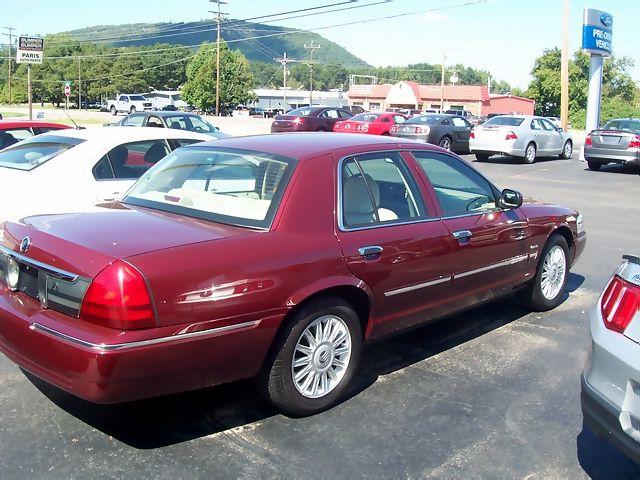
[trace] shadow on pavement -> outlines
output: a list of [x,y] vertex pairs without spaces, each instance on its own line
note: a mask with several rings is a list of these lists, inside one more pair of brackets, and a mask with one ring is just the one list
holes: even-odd
[[597,171],[592,171],[587,167],[585,162],[585,168],[584,170],[593,174],[617,174],[636,175],[640,175],[640,168],[634,165],[626,164],[608,164],[604,165]]
[[587,427],[583,425],[582,430],[576,438],[577,457],[580,465],[588,476],[595,480],[615,478],[636,479],[640,479],[640,467],[627,457],[616,449],[614,446],[604,439],[600,439]]
[[[152,449],[180,443],[253,423],[279,414],[272,406],[261,398],[254,383],[250,380],[194,391],[117,405],[99,405],[88,402],[65,392],[39,379],[28,372],[24,372],[27,377],[41,392],[62,409],[100,431],[126,444],[139,449]],[[375,383],[378,377],[401,369],[485,334],[526,316],[530,312],[519,305],[516,298],[512,295],[447,318],[440,320],[370,345],[365,350],[351,388],[345,397],[350,398],[359,394]],[[585,279],[581,275],[570,274],[563,303],[569,298],[568,292],[576,290]]]
[[[523,165],[527,165],[522,158],[503,155],[495,155],[481,162],[476,159],[473,161],[477,163],[498,164],[504,164]],[[569,159],[561,159],[556,156],[554,157],[540,157],[536,158],[534,164],[538,164],[550,162],[555,161],[571,161],[573,157]]]

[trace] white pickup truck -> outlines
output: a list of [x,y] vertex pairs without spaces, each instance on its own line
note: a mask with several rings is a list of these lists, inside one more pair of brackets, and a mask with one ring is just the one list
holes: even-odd
[[120,112],[130,113],[134,113],[137,111],[153,110],[152,102],[148,100],[143,96],[138,94],[121,94],[114,100],[108,100],[107,103],[108,110],[115,116]]

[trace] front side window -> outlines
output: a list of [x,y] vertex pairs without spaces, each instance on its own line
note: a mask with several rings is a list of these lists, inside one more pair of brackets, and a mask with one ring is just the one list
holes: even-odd
[[433,187],[444,217],[463,215],[497,209],[497,205],[494,190],[489,182],[462,161],[447,155],[434,152],[421,151],[412,153],[424,171]]
[[164,128],[164,124],[160,118],[154,116],[150,116],[147,121],[147,126],[149,127]]
[[341,210],[343,227],[353,228],[391,223],[404,222],[426,216],[426,211],[417,187],[399,154],[395,152],[385,152],[359,155],[345,159],[341,166],[342,186],[341,197],[342,201]]
[[125,199],[125,203],[142,206],[203,219],[240,226],[269,228],[278,206],[294,165],[294,160],[262,152],[208,147],[191,147],[177,150],[141,178],[135,185]]
[[33,137],[0,151],[0,167],[29,171],[65,152],[85,141],[81,139],[47,134],[43,134],[38,136]]

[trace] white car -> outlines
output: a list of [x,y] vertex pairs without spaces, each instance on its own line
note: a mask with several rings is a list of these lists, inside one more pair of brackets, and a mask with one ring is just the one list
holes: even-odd
[[0,151],[0,221],[17,221],[26,216],[48,213],[71,213],[95,210],[97,204],[118,200],[146,170],[180,146],[211,140],[209,135],[172,129],[112,127],[77,130],[72,129],[46,133],[22,141]]
[[472,130],[469,141],[469,151],[475,154],[478,161],[485,161],[493,154],[502,154],[522,158],[525,163],[534,163],[537,157],[547,157],[558,156],[564,159],[571,158],[573,150],[573,141],[571,136],[555,126],[548,120],[542,117],[523,115],[500,115],[492,118]]

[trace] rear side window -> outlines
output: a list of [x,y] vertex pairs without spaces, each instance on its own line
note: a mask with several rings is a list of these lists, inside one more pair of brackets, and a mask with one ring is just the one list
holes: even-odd
[[348,158],[342,162],[341,173],[342,178],[341,201],[341,214],[342,226],[346,228],[353,228],[403,222],[426,216],[426,211],[417,187],[399,154],[395,152],[366,154]]
[[465,163],[450,156],[433,152],[421,151],[412,153],[434,188],[436,196],[445,217],[462,215],[496,209],[497,207],[494,190],[489,182]]
[[[102,159],[96,165],[93,170],[95,180],[120,179],[137,179],[151,167],[157,163],[169,153],[169,148],[164,140],[150,140],[152,141],[133,142],[121,145],[114,148]],[[108,160],[108,166],[103,163],[105,158]]]
[[123,123],[124,126],[142,126],[145,116],[143,115],[134,115],[136,114],[128,116],[125,121]]
[[79,144],[85,141],[81,139],[44,134],[36,137],[33,137],[0,151],[0,167],[29,171],[43,164]]

